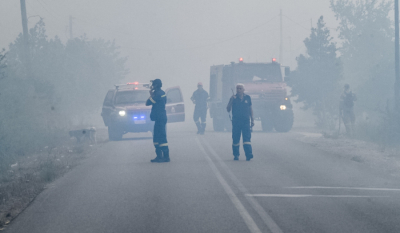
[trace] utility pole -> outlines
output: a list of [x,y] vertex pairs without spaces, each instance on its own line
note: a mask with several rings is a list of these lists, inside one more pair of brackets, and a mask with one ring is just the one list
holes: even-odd
[[71,15],[69,18],[69,25],[70,35],[70,39],[74,38],[73,37],[73,33],[72,26],[73,22],[71,21],[73,21],[73,17]]
[[395,111],[400,114],[400,101],[399,97],[400,97],[399,93],[400,89],[400,81],[399,56],[399,1],[395,0]]
[[29,78],[31,74],[30,52],[29,40],[28,27],[27,22],[26,5],[25,0],[20,0],[21,10],[22,24],[23,32],[24,52],[24,63],[26,71],[26,78]]
[[283,30],[282,15],[282,9],[280,9],[280,52],[279,63],[282,64],[283,64]]
[[289,64],[286,65],[291,65],[289,66],[293,67],[292,64],[292,59],[293,61],[292,54],[292,43],[290,35],[288,38],[289,38],[289,57],[290,61]]

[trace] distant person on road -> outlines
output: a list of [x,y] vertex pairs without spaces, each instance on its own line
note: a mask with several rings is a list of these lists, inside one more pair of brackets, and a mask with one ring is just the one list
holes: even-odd
[[243,136],[243,146],[245,153],[247,161],[250,161],[253,157],[251,142],[251,129],[254,125],[254,121],[253,114],[251,97],[243,93],[245,89],[243,84],[240,83],[236,85],[236,94],[231,97],[229,102],[227,106],[227,110],[229,113],[232,109],[232,136],[233,142],[232,146],[234,158],[234,160],[238,160],[239,158],[240,137]]
[[150,117],[152,121],[155,121],[153,135],[153,143],[155,147],[155,151],[157,156],[156,158],[151,160],[151,162],[170,162],[169,151],[167,139],[166,130],[167,117],[165,108],[166,102],[166,95],[162,89],[161,91],[162,83],[160,79],[155,79],[152,83],[150,93],[150,97],[146,102],[146,106],[152,106]]
[[209,98],[208,92],[203,89],[203,85],[200,81],[197,85],[197,89],[193,94],[191,98],[192,102],[195,104],[195,108],[193,118],[196,124],[197,128],[198,129],[197,134],[204,134],[206,126],[207,104],[208,96]]
[[340,116],[343,120],[346,129],[346,133],[350,136],[354,136],[355,126],[355,116],[353,108],[354,107],[354,103],[357,99],[356,95],[351,92],[353,91],[350,91],[350,87],[349,84],[345,84],[343,92],[340,98],[340,103],[339,107],[340,111]]

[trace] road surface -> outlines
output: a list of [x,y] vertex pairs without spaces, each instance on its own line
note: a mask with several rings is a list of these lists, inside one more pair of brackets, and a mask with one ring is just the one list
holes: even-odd
[[330,232],[334,233],[343,232],[400,232],[400,184],[398,179],[382,172],[373,169],[366,164],[345,159],[337,155],[322,151],[295,139],[300,136],[297,132],[283,133],[270,133],[254,132],[252,139],[254,159],[249,162],[245,161],[243,150],[239,161],[233,161],[230,133],[207,131],[205,135],[195,135],[194,126],[187,128],[182,124],[168,125],[168,137],[171,156],[171,163],[155,164],[149,162],[155,155],[150,133],[133,134],[125,135],[123,141],[105,143],[98,147],[95,154],[61,178],[54,182],[36,198],[34,202],[9,225],[4,232],[11,233],[59,233],[154,232],[166,233],[189,232],[225,232],[229,233],[258,232]]

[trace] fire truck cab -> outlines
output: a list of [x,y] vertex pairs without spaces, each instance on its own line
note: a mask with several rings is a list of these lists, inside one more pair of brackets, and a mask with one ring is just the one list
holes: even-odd
[[[275,59],[270,63],[244,63],[242,58],[238,63],[231,62],[229,65],[218,65],[210,67],[210,115],[213,120],[213,127],[215,131],[222,131],[226,130],[230,131],[232,126],[229,117],[229,113],[225,110],[231,96],[236,92],[236,83],[242,83],[245,87],[245,93],[251,96],[254,115],[255,120],[261,121],[263,131],[271,131],[274,129],[278,132],[288,132],[292,128],[294,117],[291,101],[287,95],[286,84],[282,76],[282,67]],[[290,71],[289,67],[285,67],[285,79],[289,79]]]

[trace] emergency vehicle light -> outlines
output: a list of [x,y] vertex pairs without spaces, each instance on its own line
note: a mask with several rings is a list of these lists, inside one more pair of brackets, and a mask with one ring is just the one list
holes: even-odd
[[243,57],[239,58],[239,62],[243,62],[243,58],[241,58]]
[[140,83],[138,82],[133,82],[131,83],[127,83],[127,85],[138,85]]
[[273,57],[272,62],[276,62],[276,58],[274,58]]
[[122,111],[119,111],[119,115],[123,117],[124,115],[125,117],[126,113],[124,110],[120,110]]

